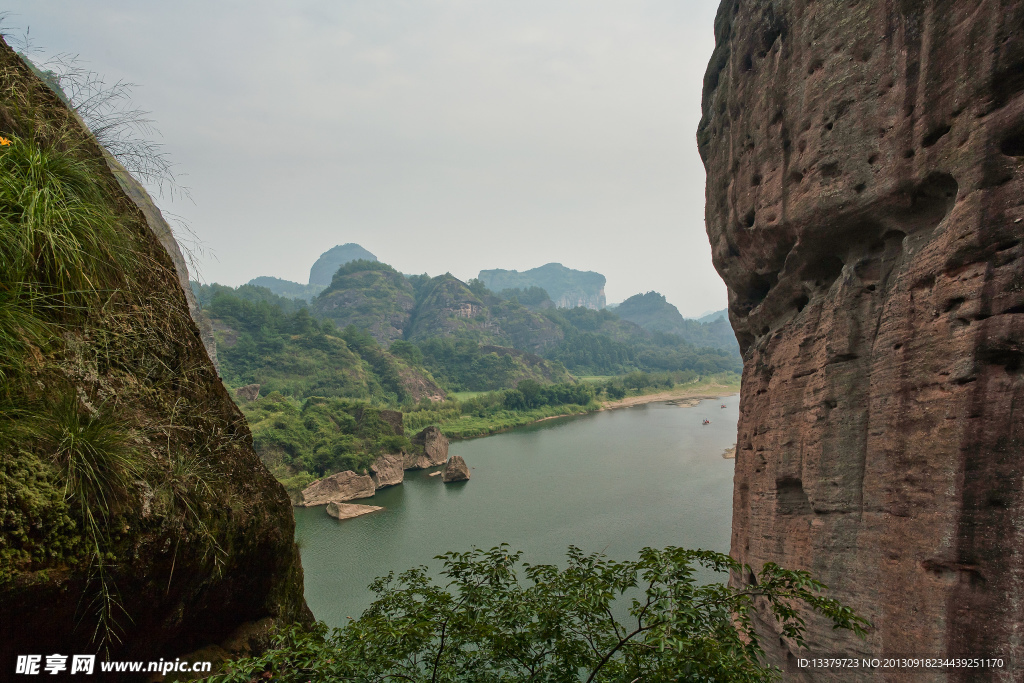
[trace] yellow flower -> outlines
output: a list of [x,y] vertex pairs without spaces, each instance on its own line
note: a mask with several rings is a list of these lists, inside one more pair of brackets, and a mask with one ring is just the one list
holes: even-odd
[[9,146],[12,144],[10,140],[4,137],[0,136],[0,146]]

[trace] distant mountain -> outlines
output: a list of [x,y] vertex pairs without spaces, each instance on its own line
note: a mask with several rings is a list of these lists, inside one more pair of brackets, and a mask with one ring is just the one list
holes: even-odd
[[653,291],[643,294],[637,294],[627,299],[616,307],[615,312],[622,318],[633,322],[650,331],[658,331],[672,333],[678,333],[684,326],[684,319],[676,307],[667,301],[664,295]]
[[334,275],[340,266],[355,260],[378,261],[377,257],[357,244],[350,243],[336,246],[322,254],[313,265],[310,272],[309,284],[303,284],[270,276],[260,276],[251,280],[246,284],[268,289],[276,295],[291,299],[299,299],[311,302],[325,289],[331,284]]
[[336,246],[322,254],[310,269],[309,284],[327,286],[331,285],[333,276],[341,266],[354,260],[374,261],[378,260],[376,256],[357,244],[349,243],[342,245]]
[[603,309],[606,304],[604,289],[606,278],[598,272],[573,270],[557,263],[551,263],[523,272],[502,269],[481,270],[478,277],[493,292],[513,289],[526,290],[535,287],[544,289],[557,308],[570,308],[583,307],[595,310]]
[[696,318],[697,322],[706,323],[712,322],[720,319],[728,321],[728,309],[722,309],[720,310],[708,313],[700,317]]
[[269,276],[262,276],[250,280],[247,284],[253,286],[266,288],[275,294],[282,297],[310,301],[318,295],[326,287],[322,285],[306,285]]
[[727,319],[721,315],[722,311],[710,314],[698,320],[684,319],[676,307],[668,302],[662,294],[652,291],[645,294],[634,295],[615,308],[615,313],[624,319],[635,323],[647,331],[674,334],[699,347],[709,347],[738,352],[738,343]]

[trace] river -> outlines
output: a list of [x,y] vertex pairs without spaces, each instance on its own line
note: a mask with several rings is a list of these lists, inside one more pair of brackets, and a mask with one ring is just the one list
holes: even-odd
[[305,595],[315,617],[338,627],[367,607],[374,597],[366,587],[376,577],[418,565],[439,566],[432,558],[446,551],[493,547],[504,541],[523,552],[523,561],[560,564],[570,543],[588,552],[601,551],[613,559],[634,559],[640,547],[673,545],[729,552],[734,461],[720,457],[735,441],[739,396],[732,396],[691,407],[655,403],[547,421],[494,436],[453,443],[449,453],[462,456],[472,469],[469,482],[446,485],[425,471],[407,471],[404,484],[382,490],[372,499],[356,501],[386,507],[384,511],[341,522],[328,516],[323,508],[295,508],[296,528],[305,574]]

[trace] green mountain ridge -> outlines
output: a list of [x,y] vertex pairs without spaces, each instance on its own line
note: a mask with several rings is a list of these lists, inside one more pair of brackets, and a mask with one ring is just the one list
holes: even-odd
[[390,266],[379,261],[355,260],[340,267],[334,275],[331,283],[312,303],[312,310],[317,316],[332,320],[340,329],[350,325],[366,330],[382,345],[387,346],[393,341],[404,337],[416,305],[415,292],[411,283],[400,273]]
[[277,295],[291,299],[299,299],[310,301],[326,288],[324,285],[312,284],[302,284],[269,276],[261,276],[252,279],[246,284],[250,285],[265,288]]
[[624,319],[635,323],[646,330],[676,335],[698,346],[706,346],[738,352],[739,347],[727,318],[722,318],[719,311],[698,320],[684,319],[676,307],[667,301],[664,295],[653,291],[642,294],[636,294],[615,307],[615,313]]

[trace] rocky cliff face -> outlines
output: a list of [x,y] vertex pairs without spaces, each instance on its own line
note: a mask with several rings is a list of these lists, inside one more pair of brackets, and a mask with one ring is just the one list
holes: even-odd
[[[76,188],[89,187],[91,214],[116,216],[116,233],[132,258],[102,271],[105,280],[94,279],[95,292],[81,294],[81,306],[51,314],[55,333],[27,353],[25,381],[3,377],[0,446],[0,665],[10,676],[16,654],[108,652],[113,659],[172,659],[199,648],[246,640],[257,624],[312,619],[303,600],[302,578],[288,497],[255,455],[247,424],[217,376],[189,310],[187,282],[163,244],[169,238],[131,189],[119,186],[101,151],[69,109],[0,41],[0,135],[40,151],[34,158],[73,160],[81,170]],[[6,222],[27,231],[7,193],[3,210]],[[85,485],[72,474],[85,462],[99,463]],[[28,269],[24,282],[39,274]],[[21,283],[4,281],[2,290]]]
[[[725,0],[715,23],[716,48],[706,75],[698,145],[707,170],[706,219],[716,267],[730,288],[730,318],[745,355],[734,494],[732,554],[755,567],[767,561],[811,570],[874,625],[866,642],[847,637],[812,619],[808,651],[820,653],[996,654],[1021,659],[1024,585],[1024,419],[1024,258],[1024,2],[885,1]],[[764,640],[776,662],[786,668],[798,650],[775,635]],[[801,672],[791,680],[826,680],[826,676]]]

